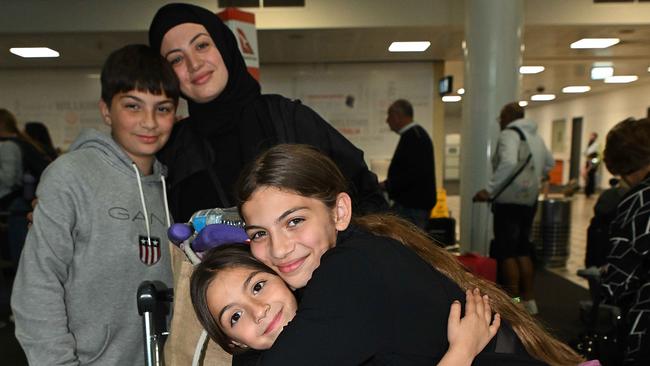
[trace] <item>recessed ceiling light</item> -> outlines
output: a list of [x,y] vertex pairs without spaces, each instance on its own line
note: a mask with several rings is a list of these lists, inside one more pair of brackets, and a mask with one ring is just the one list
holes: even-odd
[[570,48],[575,49],[598,49],[607,48],[616,44],[620,42],[620,38],[584,38],[582,39],[571,43]]
[[525,107],[529,104],[528,101],[523,100],[518,102],[519,106],[524,107]]
[[428,41],[415,41],[411,42],[392,42],[388,50],[391,52],[422,52],[429,48],[431,43]]
[[459,95],[449,95],[447,96],[443,96],[442,99],[443,102],[458,102],[463,98]]
[[618,75],[616,76],[612,76],[605,78],[604,82],[607,83],[629,83],[637,80],[639,76],[635,75]]
[[647,71],[650,72],[650,67],[648,67]]
[[590,91],[590,86],[567,86],[568,87],[564,87],[562,90],[563,93],[584,93]]
[[519,72],[522,74],[536,74],[541,72],[545,70],[545,67],[543,66],[522,66],[519,68]]
[[614,68],[611,66],[596,66],[591,68],[591,79],[594,80],[600,80],[613,76],[614,72]]
[[462,95],[465,93],[465,89],[464,88],[460,88],[457,90],[457,94]]
[[59,52],[46,47],[27,47],[25,48],[10,48],[10,52],[21,57],[28,58],[44,58],[59,57]]
[[556,96],[553,94],[534,94],[536,95],[532,95],[530,99],[533,101],[547,101],[554,100]]

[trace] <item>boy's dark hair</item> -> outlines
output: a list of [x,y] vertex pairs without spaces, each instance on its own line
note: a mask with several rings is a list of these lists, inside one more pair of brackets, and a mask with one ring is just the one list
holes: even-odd
[[134,44],[123,47],[112,52],[105,61],[101,74],[101,99],[110,106],[113,96],[118,93],[134,90],[150,92],[155,95],[163,94],[172,99],[177,105],[180,94],[180,88],[178,79],[171,66],[159,53],[148,46],[139,44]]

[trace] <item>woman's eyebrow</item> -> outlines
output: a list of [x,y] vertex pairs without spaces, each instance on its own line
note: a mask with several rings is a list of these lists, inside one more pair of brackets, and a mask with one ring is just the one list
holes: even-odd
[[[209,37],[209,34],[202,32],[201,32],[192,37],[188,44],[191,44],[197,40],[200,36],[204,35]],[[182,50],[179,48],[174,48],[176,49],[169,50],[169,51],[165,53],[164,58],[175,52],[179,52]]]
[[197,40],[200,36],[204,35],[209,37],[209,34],[202,32],[201,32],[196,35],[190,40],[189,44],[191,44]]

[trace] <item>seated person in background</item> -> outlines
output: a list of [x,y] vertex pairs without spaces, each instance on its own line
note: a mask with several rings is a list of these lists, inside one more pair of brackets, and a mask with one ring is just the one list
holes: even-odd
[[610,229],[609,243],[611,250],[606,259],[602,285],[606,303],[618,306],[621,310],[625,335],[619,342],[624,348],[624,365],[650,365],[650,141],[650,120],[629,118],[615,125],[607,134],[604,159],[607,169],[614,175],[619,176],[629,189],[618,205],[615,217]]
[[610,178],[610,188],[602,192],[599,196],[594,207],[594,215],[591,220],[587,232],[587,245],[585,259],[585,267],[600,267],[606,263],[606,257],[611,249],[609,245],[609,231],[611,223],[615,219],[617,206],[626,192],[626,188],[622,186],[617,178]]
[[144,343],[141,320],[138,315],[135,298],[138,286],[144,280],[160,281],[170,286],[172,281],[169,247],[165,239],[170,220],[164,200],[164,168],[154,157],[166,142],[171,132],[180,91],[178,81],[171,67],[158,53],[143,45],[130,45],[114,51],[107,59],[101,73],[101,98],[99,105],[101,115],[111,131],[111,136],[95,130],[85,130],[70,147],[70,152],[56,159],[45,171],[38,189],[39,202],[34,211],[34,222],[28,235],[15,280],[11,305],[15,317],[16,335],[31,365],[95,365],[118,366],[144,364]]
[[[298,305],[293,294],[284,281],[271,269],[253,257],[248,244],[225,244],[209,251],[192,275],[191,284],[192,302],[200,322],[213,340],[229,353],[241,353],[249,349],[264,350],[271,347],[286,325],[294,318]],[[438,365],[469,365],[495,334],[500,324],[500,318],[497,313],[491,326],[492,316],[487,295],[483,297],[477,291],[466,291],[466,307],[465,316],[460,320],[461,310],[460,302],[456,301],[452,303],[448,323],[449,350]]]

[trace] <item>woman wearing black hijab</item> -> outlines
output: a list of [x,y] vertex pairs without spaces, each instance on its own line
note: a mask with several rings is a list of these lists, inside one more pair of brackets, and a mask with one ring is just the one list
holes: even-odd
[[262,151],[279,143],[303,143],[318,147],[335,161],[350,181],[357,206],[362,211],[378,211],[386,208],[386,203],[381,194],[375,175],[369,171],[363,159],[363,153],[311,109],[301,104],[278,95],[262,95],[257,81],[249,74],[232,32],[215,14],[203,8],[187,4],[167,4],[157,11],[149,30],[150,45],[171,62],[180,80],[182,92],[188,103],[190,117],[177,123],[169,141],[158,157],[169,169],[171,211],[176,221],[186,221],[198,209],[234,206],[232,194],[236,179],[244,166]]

